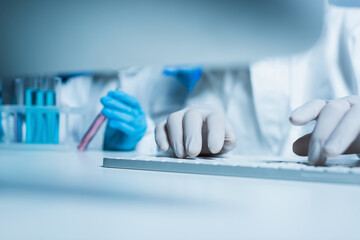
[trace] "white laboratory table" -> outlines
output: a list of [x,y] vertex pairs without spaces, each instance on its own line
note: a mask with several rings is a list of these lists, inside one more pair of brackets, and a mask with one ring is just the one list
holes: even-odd
[[103,156],[112,156],[131,155],[132,153],[98,152],[94,151],[80,153],[73,151],[68,152],[0,150],[0,240],[15,239],[171,239],[291,239],[360,239],[360,186],[243,178],[113,169],[101,168]]

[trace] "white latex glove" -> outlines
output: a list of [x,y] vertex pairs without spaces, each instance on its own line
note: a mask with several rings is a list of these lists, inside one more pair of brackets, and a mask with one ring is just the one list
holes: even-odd
[[316,124],[312,133],[304,136],[295,141],[293,145],[293,149],[296,154],[304,156],[308,155],[309,163],[316,165],[320,165],[325,164],[327,157],[335,157],[344,153],[349,154],[360,153],[360,96],[349,96],[344,98],[329,101],[321,100],[312,100],[295,110],[290,117],[290,121],[295,125],[303,125],[313,120],[316,120]]
[[155,132],[155,138],[157,145],[161,151],[165,152],[172,148],[175,154],[178,158],[193,157],[200,155],[215,155],[222,154],[235,148],[236,142],[235,136],[226,120],[222,111],[215,107],[211,106],[194,106],[189,108],[173,113],[167,118],[167,120],[157,125]]

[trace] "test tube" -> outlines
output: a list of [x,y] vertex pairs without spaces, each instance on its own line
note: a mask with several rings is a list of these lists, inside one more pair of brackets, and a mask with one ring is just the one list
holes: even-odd
[[[47,116],[47,143],[56,144],[59,142],[59,113],[56,109],[52,109],[46,114]],[[58,86],[60,89],[61,79],[57,77],[52,77],[50,78],[49,79],[49,90],[46,91],[45,100],[45,105],[49,107],[55,107],[57,104],[57,97],[56,90]]]
[[[26,143],[35,143],[36,141],[36,114],[34,110],[35,109],[27,109],[25,114],[26,120]],[[36,101],[38,84],[38,77],[34,77],[29,80],[29,85],[25,92],[25,104],[27,107],[31,107],[36,105]]]
[[[46,143],[46,116],[44,109],[40,108],[39,108],[36,115],[36,131],[35,136],[36,134],[36,142],[39,143]],[[40,78],[39,81],[39,88],[36,93],[36,107],[44,107],[45,105],[45,93],[44,82],[45,80]]]
[[48,109],[42,108],[46,106],[46,94],[48,90],[49,86],[49,78],[47,77],[41,77],[43,78],[39,78],[39,88],[36,93],[36,106],[41,108],[37,110],[36,119],[36,142],[39,143],[48,143],[47,134],[48,136],[47,129],[48,123],[47,119],[48,115]]
[[[3,140],[4,134],[4,132],[2,124],[2,113],[0,110],[0,142],[4,141]],[[2,106],[2,80],[0,77],[0,106]]]
[[55,91],[56,99],[56,106],[60,107],[61,105],[61,99],[62,83],[62,79],[60,77],[56,76],[53,79],[53,90]]
[[[53,88],[55,92],[55,106],[60,107],[61,107],[61,94],[62,84],[62,80],[61,78],[56,76],[55,78],[54,76],[54,88]],[[59,125],[60,127],[59,121],[60,117],[58,111],[56,114],[56,118],[54,132],[54,143],[59,143]],[[67,132],[64,134],[68,134]]]
[[[15,111],[14,114],[14,141],[17,142],[22,142],[22,128],[24,119],[24,115],[22,111]],[[19,106],[23,106],[24,102],[24,83],[23,79],[19,78],[16,78],[15,81],[15,104]]]
[[101,113],[99,113],[93,122],[90,127],[85,134],[79,143],[77,147],[80,152],[84,152],[88,145],[96,134],[99,129],[105,121],[106,119],[106,117]]

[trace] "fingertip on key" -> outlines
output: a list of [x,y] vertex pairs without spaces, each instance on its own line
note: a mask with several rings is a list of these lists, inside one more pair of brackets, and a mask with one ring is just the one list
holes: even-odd
[[187,155],[186,155],[184,150],[178,149],[175,148],[174,151],[177,158],[186,158]]
[[159,149],[163,152],[167,152],[168,151],[170,147],[169,144],[165,143],[161,143],[159,146]]
[[222,147],[210,145],[209,144],[208,148],[211,154],[218,154],[221,150]]
[[193,147],[188,147],[190,148],[187,148],[186,152],[189,157],[197,157],[200,153],[200,151]]
[[175,152],[176,157],[182,159],[184,159],[188,156],[184,153],[181,153]]
[[190,157],[195,157],[199,155],[201,151],[201,144],[202,146],[201,140],[195,138],[189,137],[191,138],[187,139],[186,144],[185,142],[186,154]]
[[207,146],[211,154],[218,154],[222,149],[224,145],[225,137],[226,136],[222,135],[226,133],[214,134],[214,131],[211,137],[209,133]]
[[331,145],[325,145],[323,149],[322,154],[327,157],[335,157],[339,155],[340,154],[336,148],[337,147],[335,147]]
[[324,143],[323,145],[321,141],[312,141],[314,142],[310,143],[308,155],[309,164],[317,166],[320,165],[324,165],[326,161],[326,157],[327,156],[323,155],[323,149]]

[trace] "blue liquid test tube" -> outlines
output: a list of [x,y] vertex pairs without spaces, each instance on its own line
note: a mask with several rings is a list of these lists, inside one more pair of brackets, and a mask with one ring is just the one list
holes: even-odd
[[[59,119],[59,115],[57,111],[58,110],[52,109],[47,114],[47,141],[48,143],[57,144],[58,142],[58,137]],[[46,91],[46,106],[55,106],[56,104],[56,96],[55,91],[54,91],[48,90],[50,91]]]
[[[14,130],[15,142],[22,142],[23,140],[22,133],[22,129],[24,118],[24,114],[22,111],[18,111],[14,113]],[[18,78],[16,79],[15,80],[15,90],[16,104],[19,106],[23,106],[24,102],[24,83],[23,79]]]
[[[62,79],[59,77],[55,76],[53,79],[53,89],[55,93],[55,97],[54,100],[55,101],[54,106],[60,107],[61,103],[61,95]],[[54,143],[57,144],[59,143],[59,128],[60,126],[59,121],[60,115],[58,111],[56,111],[55,119],[54,132]],[[67,132],[66,134],[68,134]]]
[[[36,110],[34,109],[27,109],[26,112],[26,143],[36,143],[37,141],[36,136],[37,128],[36,119],[37,121]],[[26,89],[25,94],[25,105],[28,107],[32,107],[36,106],[36,104],[37,100],[36,100],[38,88],[38,84],[39,80],[38,77],[35,77],[29,81],[30,83],[28,88]]]
[[[36,122],[36,117],[35,113],[33,109],[27,109],[26,112],[26,143],[33,143],[35,142]],[[31,88],[27,89],[26,88],[25,97],[25,105],[31,107],[31,106],[35,106],[36,102],[36,95],[37,89]]]
[[[47,143],[47,118],[46,120],[47,114],[47,110],[45,109],[39,109],[36,114],[36,127],[35,138],[35,142],[40,143]],[[36,93],[36,106],[39,107],[44,107],[45,105],[45,96],[46,91],[42,90],[38,90]]]

